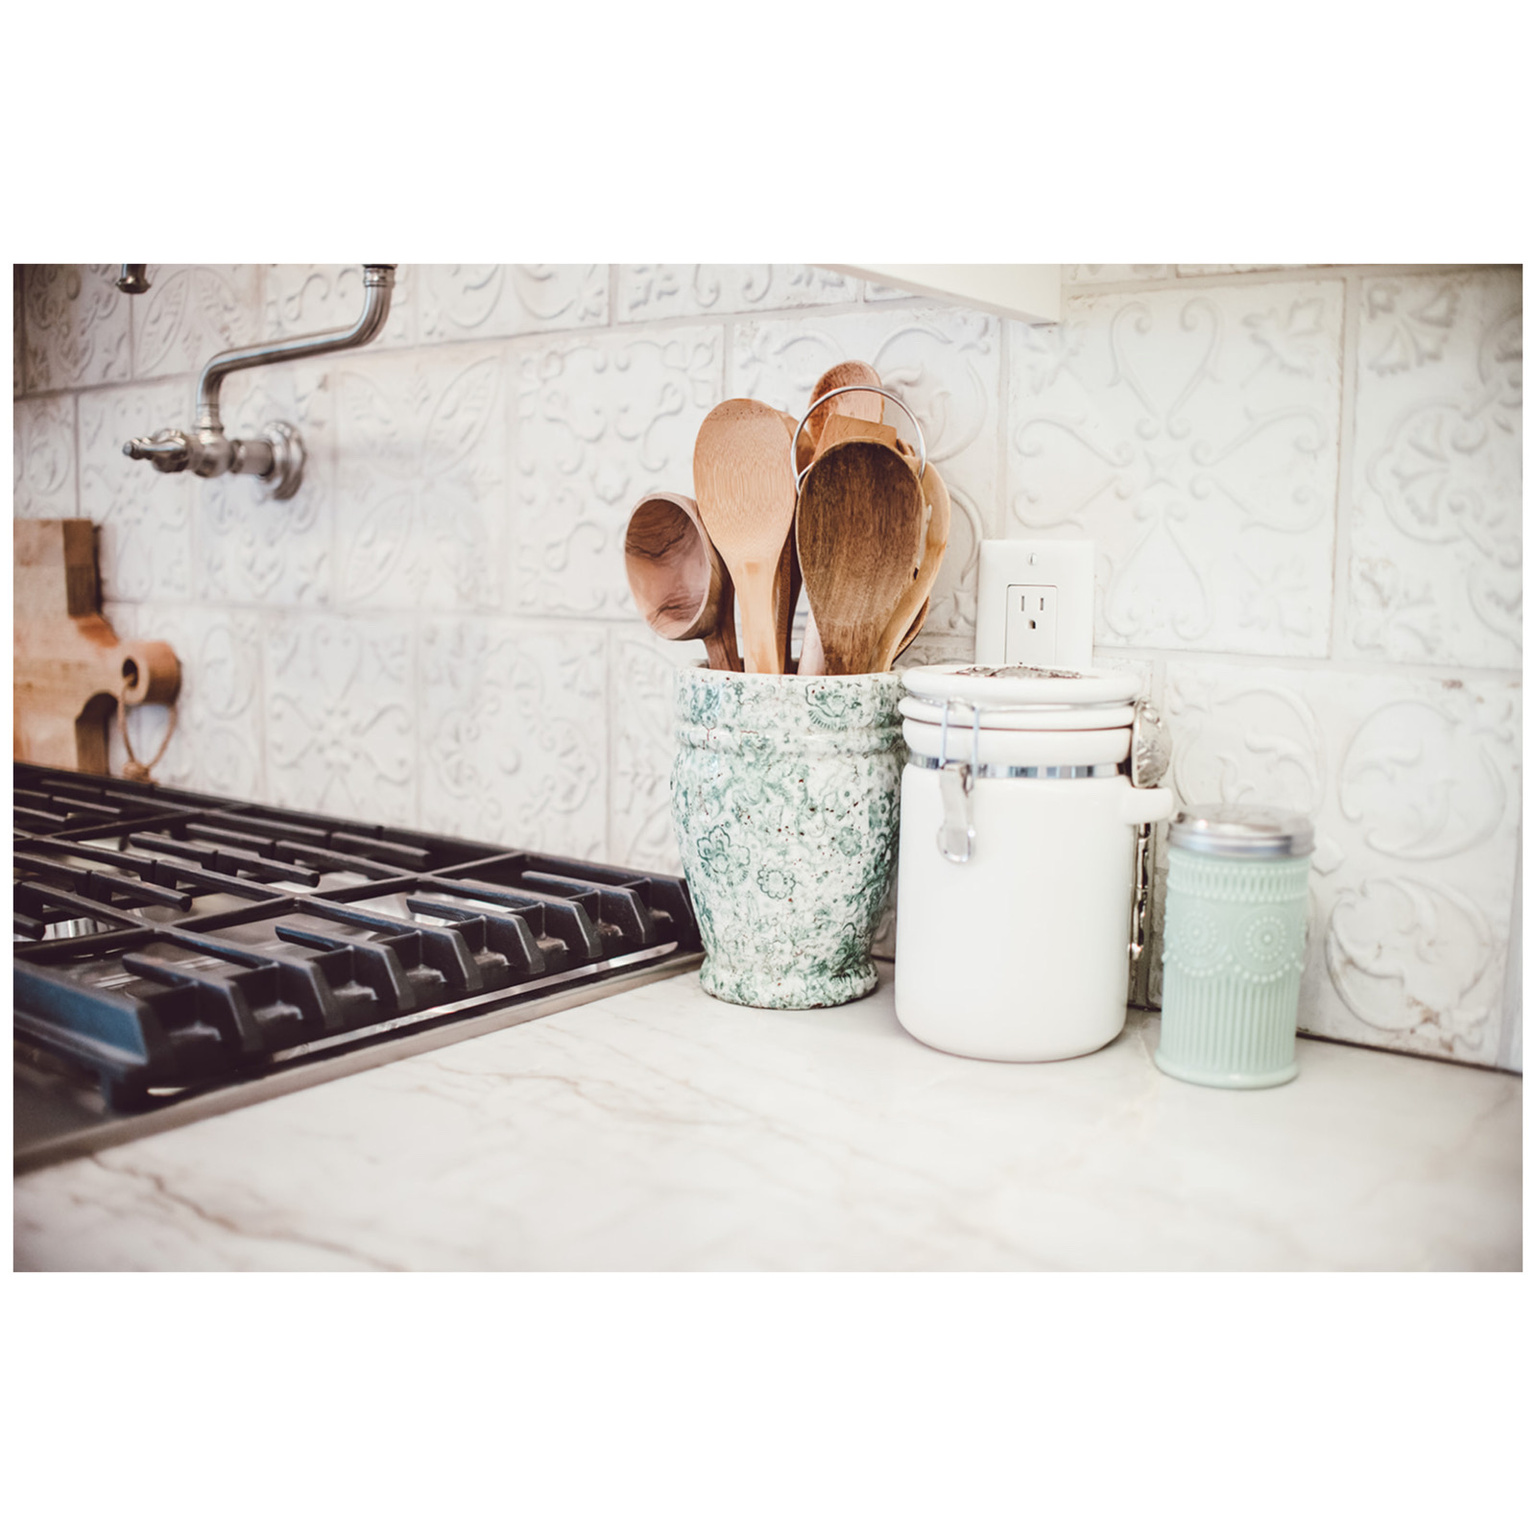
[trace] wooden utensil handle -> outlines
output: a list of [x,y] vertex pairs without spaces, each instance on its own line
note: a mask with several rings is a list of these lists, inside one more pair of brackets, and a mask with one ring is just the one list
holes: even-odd
[[783,669],[779,656],[777,628],[777,607],[774,594],[775,568],[744,572],[736,584],[742,619],[742,636],[745,646],[746,671],[761,674],[781,674]]

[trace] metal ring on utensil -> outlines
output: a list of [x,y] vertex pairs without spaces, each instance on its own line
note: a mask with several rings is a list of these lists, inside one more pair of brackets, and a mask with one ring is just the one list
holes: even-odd
[[[926,470],[927,462],[925,439],[919,421],[899,395],[883,387],[865,384],[851,384],[830,389],[814,401],[801,419],[791,440],[790,454],[793,465],[799,438],[805,427],[810,415],[824,402],[838,395],[853,392],[875,393],[893,401],[905,412],[911,422],[918,441],[920,460],[917,475],[920,482]],[[797,493],[810,466],[796,473],[796,485]]]

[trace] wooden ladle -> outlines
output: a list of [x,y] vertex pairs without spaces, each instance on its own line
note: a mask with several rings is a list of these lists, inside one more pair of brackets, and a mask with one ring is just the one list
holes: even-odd
[[674,493],[658,493],[641,500],[632,511],[626,531],[624,553],[629,584],[639,610],[652,629],[669,640],[703,639],[711,669],[741,671],[734,626],[734,590],[730,575],[704,531],[694,499]]
[[715,407],[702,423],[693,452],[695,489],[702,522],[734,581],[740,605],[747,671],[758,673],[782,673],[783,663],[778,631],[775,580],[796,510],[795,475],[781,413],[763,402],[735,398]]
[[923,550],[924,491],[910,462],[880,441],[854,440],[837,444],[815,459],[804,477],[795,516],[796,536],[805,589],[818,627],[827,675],[881,671],[887,659],[886,629],[920,567]]

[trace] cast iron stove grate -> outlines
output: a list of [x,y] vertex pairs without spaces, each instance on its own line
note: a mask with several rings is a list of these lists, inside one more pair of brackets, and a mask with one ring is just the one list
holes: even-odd
[[[57,1156],[130,1138],[125,1119],[181,1123],[197,1113],[164,1114],[165,1108],[208,1096],[210,1112],[288,1089],[277,1080],[304,1067],[307,1082],[373,1064],[383,1043],[400,1055],[437,1045],[444,1022],[520,1006],[506,1023],[611,989],[619,977],[696,965],[701,946],[686,884],[675,878],[426,834],[404,832],[180,791],[16,764],[14,795],[15,1011],[18,1167],[29,1142],[54,1148]],[[353,1066],[314,1068],[372,1051]],[[270,1084],[260,1093],[237,1091],[255,1081]]]

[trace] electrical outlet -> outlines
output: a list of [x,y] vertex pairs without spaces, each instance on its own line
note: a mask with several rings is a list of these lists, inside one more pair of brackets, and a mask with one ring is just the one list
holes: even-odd
[[1045,585],[1010,585],[1007,590],[1007,614],[1005,640],[1006,663],[1049,668],[1057,664],[1058,589]]
[[1079,671],[1092,668],[1094,582],[1094,546],[1090,540],[986,540],[981,543],[975,661],[981,665],[1022,665]]

